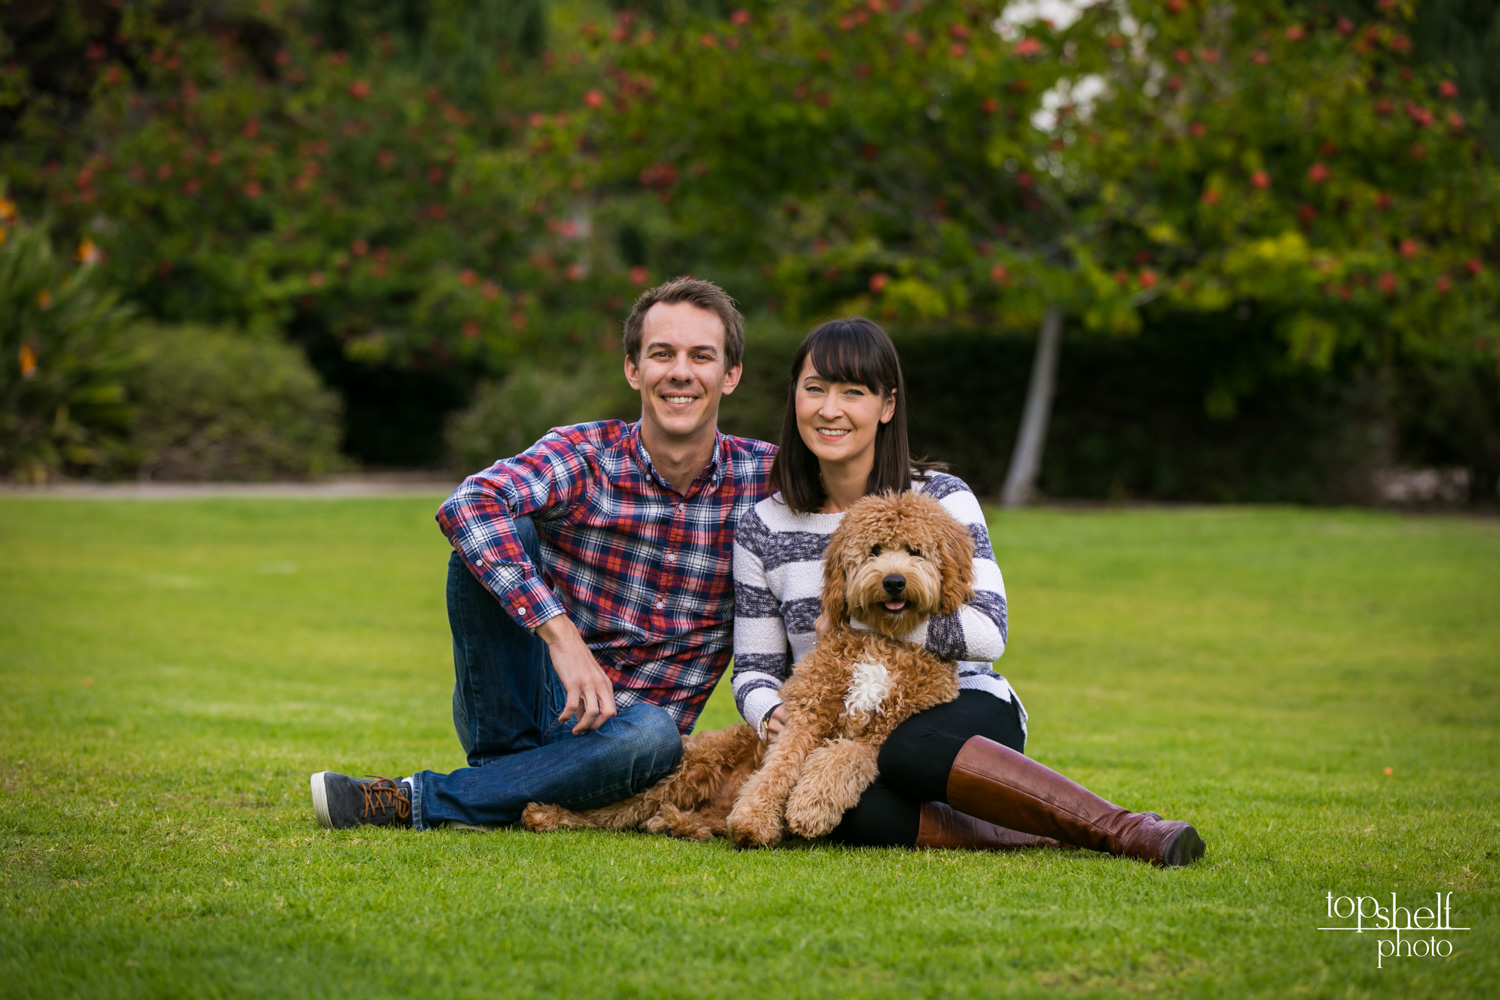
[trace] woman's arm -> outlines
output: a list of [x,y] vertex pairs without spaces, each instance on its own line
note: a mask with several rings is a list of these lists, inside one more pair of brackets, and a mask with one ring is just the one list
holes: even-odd
[[946,511],[967,528],[974,543],[974,597],[954,615],[936,615],[906,636],[907,640],[923,646],[935,655],[947,660],[991,663],[1003,654],[1008,636],[1007,608],[1003,578],[994,556],[982,510],[976,498],[963,481],[951,475],[934,474],[922,491],[939,501]]
[[732,687],[738,710],[747,723],[759,731],[763,722],[781,703],[780,688],[791,672],[791,660],[784,617],[777,596],[770,590],[764,566],[765,546],[772,536],[761,518],[752,510],[737,524],[733,555],[735,602]]

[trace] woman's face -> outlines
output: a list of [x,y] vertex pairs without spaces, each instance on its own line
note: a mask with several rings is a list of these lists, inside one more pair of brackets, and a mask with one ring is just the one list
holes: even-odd
[[795,391],[795,410],[800,437],[822,466],[846,466],[855,471],[873,469],[875,443],[878,426],[891,420],[895,409],[894,392],[883,395],[873,388],[857,384],[831,381],[818,373],[809,355],[798,376]]

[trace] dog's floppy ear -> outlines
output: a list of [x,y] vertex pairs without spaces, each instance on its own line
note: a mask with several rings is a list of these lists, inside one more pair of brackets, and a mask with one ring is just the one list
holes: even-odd
[[972,598],[974,545],[967,528],[945,511],[940,510],[940,516],[933,518],[933,529],[936,533],[941,562],[942,587],[938,613],[949,615],[957,613],[961,606]]
[[847,589],[848,583],[845,551],[849,534],[844,527],[850,523],[847,516],[832,534],[825,552],[822,600],[822,609],[831,624],[842,624],[848,622]]

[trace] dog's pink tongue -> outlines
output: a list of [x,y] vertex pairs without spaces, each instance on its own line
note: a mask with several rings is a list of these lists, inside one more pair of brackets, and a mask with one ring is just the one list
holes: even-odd
[[891,601],[884,604],[885,609],[891,612],[898,612],[904,609],[906,602],[904,601]]

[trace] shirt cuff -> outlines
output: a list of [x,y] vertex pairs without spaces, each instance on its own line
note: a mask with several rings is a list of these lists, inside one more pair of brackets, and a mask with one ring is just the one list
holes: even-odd
[[564,613],[565,609],[554,593],[534,574],[527,574],[517,581],[517,566],[504,564],[491,564],[486,567],[482,579],[485,585],[496,597],[507,614],[520,625],[533,632],[548,620]]
[[773,710],[783,702],[778,691],[768,687],[755,689],[746,695],[744,701],[745,718],[747,723],[758,731],[761,722]]

